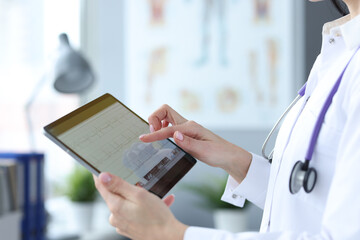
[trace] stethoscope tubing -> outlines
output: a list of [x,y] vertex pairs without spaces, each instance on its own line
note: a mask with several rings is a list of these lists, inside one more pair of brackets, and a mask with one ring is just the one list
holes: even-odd
[[[344,74],[347,68],[355,55],[359,51],[360,47],[353,54],[341,73],[332,89],[327,98],[321,110],[313,131],[307,152],[306,151],[305,160],[306,166],[308,166],[308,162],[312,159],[312,157],[319,134],[326,114],[332,102],[332,100],[337,91],[339,87]],[[266,156],[266,147],[271,137],[281,122],[288,113],[301,97],[303,97],[305,94],[307,83],[305,83],[298,92],[298,95],[287,108],[277,121],[274,126],[269,133],[264,142],[262,148],[262,156],[266,159],[271,163],[273,158],[274,148],[270,153],[270,154]]]
[[300,95],[298,95],[287,108],[277,121],[269,133],[264,142],[262,148],[262,156],[266,159],[271,163],[274,151],[274,149],[273,148],[269,155],[266,155],[265,150],[266,152],[266,147],[271,137],[282,121],[287,114],[293,107],[298,101],[302,96]]
[[318,118],[314,127],[313,133],[311,138],[307,152],[305,157],[305,161],[310,161],[312,158],[313,153],[315,148],[316,142],[320,133],[321,128],[323,124],[322,123],[324,122],[325,116],[332,102],[334,96],[338,90],[339,87],[344,74],[348,66],[357,52],[359,51],[357,50],[352,56],[344,68],[330,92],[321,110]]
[[[360,48],[360,46],[353,54],[336,81],[324,103],[321,109],[318,117],[315,123],[307,151],[306,150],[305,160],[304,162],[300,160],[296,162],[292,170],[290,175],[289,186],[290,193],[293,194],[297,193],[302,187],[306,193],[310,193],[314,188],[316,183],[317,177],[317,172],[315,168],[309,167],[319,135],[325,119],[325,116],[330,106],[343,78],[345,72],[353,58],[356,54]],[[304,96],[306,88],[306,82],[303,87],[298,91],[298,95],[288,107],[285,111],[280,117],[270,132],[265,141],[262,148],[262,154],[271,164],[273,156],[274,148],[268,156],[266,156],[265,151],[266,146],[269,140],[273,133],[277,128],[280,123],[287,114],[300,98]],[[306,101],[309,99],[307,97]]]

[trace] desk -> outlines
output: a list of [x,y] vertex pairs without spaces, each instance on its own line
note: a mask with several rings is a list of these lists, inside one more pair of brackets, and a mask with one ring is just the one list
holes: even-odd
[[22,214],[19,210],[15,212],[7,213],[3,215],[0,216],[0,227],[1,239],[14,240],[20,240],[21,236],[21,226]]
[[45,204],[47,210],[50,216],[49,221],[47,228],[47,232],[48,240],[119,240],[124,240],[128,238],[123,237],[116,233],[115,229],[109,224],[108,220],[110,213],[105,203],[101,200],[95,202],[94,211],[94,216],[92,226],[90,232],[82,232],[79,230],[79,226],[74,219],[71,210],[71,201],[64,197],[58,197],[47,200]]

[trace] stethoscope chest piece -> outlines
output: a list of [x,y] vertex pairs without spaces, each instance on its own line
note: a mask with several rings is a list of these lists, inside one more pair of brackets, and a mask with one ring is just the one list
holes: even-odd
[[290,177],[289,186],[290,192],[293,194],[297,193],[303,186],[305,191],[305,192],[309,193],[314,189],[316,182],[317,177],[317,173],[315,169],[313,168],[308,168],[308,164],[301,162],[303,161],[298,161],[294,166],[291,173]]

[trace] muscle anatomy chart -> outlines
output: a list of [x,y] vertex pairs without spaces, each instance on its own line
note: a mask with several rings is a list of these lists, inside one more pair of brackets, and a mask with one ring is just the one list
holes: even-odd
[[[226,66],[228,61],[227,58],[226,47],[226,39],[227,37],[225,17],[227,0],[203,0],[202,18],[201,41],[201,48],[200,57],[196,63],[199,66],[206,64],[209,59],[210,45],[212,41],[211,23],[216,24],[218,29],[217,33],[218,41],[217,47],[218,49],[218,60],[220,64]],[[217,21],[211,21],[215,19]]]
[[150,25],[153,26],[160,26],[164,24],[165,24],[165,15],[164,17],[165,11],[165,5],[167,1],[168,0],[148,0],[150,9]]
[[270,22],[271,17],[270,14],[271,0],[254,0],[254,22],[256,23],[260,21]]
[[125,20],[126,52],[125,58],[126,68],[127,97],[130,107],[135,109],[145,118],[165,102],[188,117],[210,128],[269,128],[294,96],[295,75],[293,66],[297,60],[293,53],[296,47],[293,40],[294,34],[293,26],[295,19],[292,13],[295,8],[295,1],[281,0],[159,0],[137,1],[125,0],[126,22]]

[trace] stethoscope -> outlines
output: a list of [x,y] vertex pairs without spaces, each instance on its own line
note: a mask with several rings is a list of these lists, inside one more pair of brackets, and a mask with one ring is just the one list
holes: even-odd
[[[314,188],[316,183],[317,177],[317,171],[313,168],[309,166],[310,162],[312,158],[315,147],[325,116],[332,102],[334,96],[338,89],[346,69],[355,55],[359,49],[359,47],[352,56],[340,75],[330,92],[324,104],[316,121],[312,134],[308,149],[306,153],[304,162],[300,160],[296,162],[291,172],[289,183],[289,189],[292,194],[297,193],[303,186],[305,193],[310,193]],[[279,119],[271,130],[264,142],[262,149],[262,153],[263,157],[267,159],[271,164],[273,156],[274,148],[269,155],[266,155],[265,150],[270,138],[278,127],[279,125],[287,114],[293,107],[298,101],[301,98],[305,95],[306,82],[298,92],[298,95],[288,107]]]

